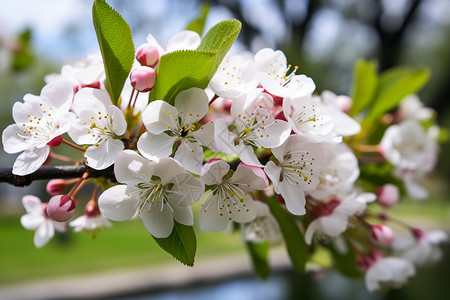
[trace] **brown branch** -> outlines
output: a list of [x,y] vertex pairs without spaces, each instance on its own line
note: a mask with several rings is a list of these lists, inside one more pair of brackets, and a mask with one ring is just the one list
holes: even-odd
[[85,172],[89,172],[89,177],[94,178],[103,177],[115,180],[112,166],[104,170],[95,170],[84,165],[78,165],[74,166],[44,166],[40,168],[35,172],[31,174],[23,176],[14,175],[12,172],[12,168],[0,168],[0,182],[4,182],[8,183],[12,185],[21,187],[30,185],[33,181],[38,180],[46,180],[60,178],[74,178],[81,177]]

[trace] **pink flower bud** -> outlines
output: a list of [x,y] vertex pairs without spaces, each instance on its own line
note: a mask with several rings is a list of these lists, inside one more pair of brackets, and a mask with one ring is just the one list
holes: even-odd
[[98,204],[93,200],[90,200],[87,204],[85,208],[85,215],[89,217],[95,217],[101,214],[99,210]]
[[426,236],[426,232],[423,230],[419,228],[413,228],[412,231],[413,236],[414,234],[415,239],[419,241],[421,240]]
[[131,84],[134,88],[140,92],[147,92],[151,90],[154,86],[155,84],[156,75],[155,71],[151,68],[146,66],[141,66],[136,68],[131,72],[130,77]]
[[136,58],[142,66],[147,66],[153,68],[156,66],[159,61],[160,55],[157,48],[149,43],[145,43],[138,47],[136,53]]
[[60,135],[54,138],[46,144],[49,145],[51,147],[55,147],[60,145],[62,141],[62,136]]
[[393,206],[398,202],[400,197],[399,192],[399,190],[397,186],[392,184],[387,184],[385,185],[380,187],[377,191],[377,202],[381,205],[388,208]]
[[70,197],[66,195],[58,195],[53,197],[49,200],[47,208],[47,212],[48,216],[54,220],[59,222],[63,222],[69,220],[73,216],[76,206],[75,201]]
[[63,193],[67,183],[65,180],[61,179],[53,179],[49,181],[46,187],[47,192],[50,194],[54,196],[59,195]]
[[389,246],[393,243],[394,239],[394,234],[391,228],[385,225],[379,224],[381,225],[376,225],[371,228],[371,235],[372,241],[378,245],[383,246]]

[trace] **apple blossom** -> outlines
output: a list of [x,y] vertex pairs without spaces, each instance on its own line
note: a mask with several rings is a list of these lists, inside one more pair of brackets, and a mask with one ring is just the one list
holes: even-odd
[[172,155],[172,149],[174,144],[178,145],[174,158],[182,164],[185,169],[198,175],[203,161],[203,151],[202,144],[214,149],[213,132],[214,126],[210,123],[200,126],[196,124],[207,113],[208,107],[208,99],[204,91],[198,88],[191,88],[181,92],[175,97],[175,107],[162,100],[157,100],[150,103],[145,110],[142,116],[142,120],[148,131],[143,134],[139,139],[137,146],[141,154],[149,159],[165,157]]
[[173,229],[174,221],[189,226],[193,225],[193,216],[190,201],[197,201],[204,192],[204,185],[192,175],[186,172],[178,162],[172,158],[162,158],[157,162],[151,161],[130,150],[126,150],[116,155],[114,170],[117,181],[121,183],[108,189],[101,194],[98,201],[100,211],[106,218],[116,221],[122,221],[130,219],[137,213],[144,223],[145,228],[155,237],[160,238],[168,237]]
[[113,164],[115,155],[124,149],[124,144],[118,139],[126,132],[127,124],[121,110],[116,106],[112,105],[109,95],[102,91],[97,89],[87,88],[82,88],[75,96],[72,110],[76,113],[78,117],[69,131],[69,135],[77,144],[84,145],[90,145],[85,152],[85,157],[87,161],[87,165],[98,170],[105,169]]
[[255,68],[261,85],[265,89],[271,94],[281,97],[285,97],[289,96],[294,98],[301,97],[311,94],[315,89],[315,85],[312,79],[304,75],[296,75],[297,67],[289,74],[288,73],[291,67],[292,66],[287,64],[287,60],[283,52],[279,50],[275,51],[268,48],[264,48],[256,53],[254,59]]
[[57,222],[49,218],[46,212],[47,204],[43,204],[40,199],[31,195],[27,195],[22,198],[22,202],[27,212],[26,214],[21,217],[21,223],[24,228],[35,231],[34,239],[33,240],[36,247],[40,248],[46,244],[54,235],[55,229],[61,232],[65,231],[66,227],[66,223]]
[[415,269],[413,265],[407,260],[401,258],[395,257],[391,257],[381,258],[381,257],[376,259],[374,263],[367,269],[365,276],[365,281],[368,291],[374,291],[379,290],[383,288],[389,287],[393,287],[395,288],[403,286],[411,276],[415,275]]
[[48,216],[52,219],[59,222],[64,222],[70,219],[73,215],[75,211],[76,205],[75,201],[71,197],[67,195],[58,195],[54,196],[49,200],[46,211]]
[[274,185],[274,191],[282,196],[286,204],[288,211],[296,215],[303,215],[306,213],[305,206],[306,201],[305,196],[305,191],[313,190],[318,184],[321,165],[323,164],[323,152],[321,145],[309,142],[299,135],[291,135],[284,144],[279,147],[272,149],[272,152],[278,162],[269,161],[266,165],[264,170]]
[[13,174],[18,175],[26,175],[35,172],[46,160],[50,153],[50,148],[59,145],[62,140],[61,135],[68,131],[75,116],[69,110],[72,103],[73,91],[70,82],[62,80],[58,80],[47,84],[41,91],[40,96],[28,94],[24,96],[24,103],[16,102],[13,107],[13,118],[16,123],[8,126],[3,132],[2,139],[4,150],[8,153],[12,153],[23,152],[17,158],[13,167]]
[[279,226],[277,222],[271,213],[269,207],[264,203],[260,201],[255,201],[256,211],[257,212],[256,217],[252,222],[246,223],[241,224],[241,228],[242,236],[243,240],[252,242],[257,243],[268,241],[272,244],[276,244],[281,241],[281,234]]
[[220,159],[213,159],[206,163],[202,168],[200,174],[200,181],[211,188],[204,197],[204,201],[200,213],[199,223],[201,231],[221,231],[225,230],[231,221],[239,223],[246,223],[254,220],[257,214],[255,204],[250,194],[252,191],[264,189],[268,184],[268,180],[262,169],[242,163],[240,163],[233,175],[229,179],[225,177],[230,169],[229,164]]
[[[271,112],[273,105],[273,98],[266,93],[262,93],[262,89],[257,89],[250,92],[246,98],[241,98],[234,101],[231,107],[231,114],[235,120],[231,126],[227,126],[223,119],[219,119],[214,122],[215,126],[214,138],[219,149],[226,154],[232,154],[236,153],[242,161],[247,164],[262,167],[262,166],[255,154],[252,146],[268,148],[272,148],[280,146],[289,136],[291,130],[288,123],[281,120],[275,119]],[[228,129],[233,127],[232,132]]]
[[103,228],[107,228],[112,227],[112,223],[105,218],[100,212],[98,205],[94,200],[90,200],[86,206],[85,210],[85,214],[77,218],[69,223],[69,226],[74,227],[75,232],[85,231],[94,232],[99,230]]

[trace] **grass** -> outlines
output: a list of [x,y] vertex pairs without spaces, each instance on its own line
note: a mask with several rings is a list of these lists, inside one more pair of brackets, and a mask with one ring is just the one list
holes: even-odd
[[[122,268],[153,266],[170,263],[179,263],[156,244],[139,219],[125,222],[115,222],[113,228],[104,230],[94,239],[87,233],[70,233],[56,236],[47,245],[40,249],[35,248],[32,241],[34,232],[23,230],[20,224],[19,217],[0,217],[0,235],[2,242],[0,246],[0,285],[4,285],[31,280],[63,276],[97,271],[118,270]],[[197,260],[208,256],[240,251],[244,249],[237,234],[225,235],[223,233],[197,232]]]

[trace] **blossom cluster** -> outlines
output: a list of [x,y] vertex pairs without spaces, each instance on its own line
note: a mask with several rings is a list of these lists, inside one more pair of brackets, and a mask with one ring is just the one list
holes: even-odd
[[[238,222],[244,240],[253,243],[270,242],[273,246],[283,241],[281,226],[265,202],[272,197],[294,218],[306,245],[322,244],[343,255],[350,251],[355,254],[355,265],[365,276],[368,289],[372,291],[388,286],[400,286],[415,273],[415,268],[439,258],[439,244],[448,238],[443,231],[427,232],[417,227],[406,225],[392,227],[397,223],[385,209],[392,207],[400,200],[400,188],[413,198],[424,199],[428,195],[422,181],[434,168],[438,151],[437,137],[439,130],[438,126],[425,127],[423,121],[432,119],[435,113],[422,105],[416,96],[406,97],[389,122],[382,138],[370,151],[355,138],[361,131],[361,117],[352,118],[348,113],[353,99],[327,91],[317,93],[314,81],[289,64],[283,52],[267,48],[255,53],[227,54],[206,89],[193,87],[178,92],[172,105],[162,98],[148,103],[148,96],[158,79],[156,70],[161,57],[168,53],[184,49],[196,49],[201,43],[201,37],[193,31],[184,31],[173,37],[164,48],[150,34],[147,42],[136,49],[136,60],[117,105],[113,104],[104,83],[106,77],[101,54],[94,54],[75,64],[63,66],[60,73],[48,75],[40,95],[25,94],[22,102],[15,103],[13,109],[14,123],[3,131],[2,140],[5,153],[20,153],[13,166],[14,175],[30,175],[51,159],[62,159],[52,151],[54,147],[75,147],[83,154],[77,160],[96,170],[114,169],[114,178],[104,178],[103,191],[98,197],[100,187],[98,183],[83,215],[67,223],[73,217],[78,201],[76,194],[90,178],[88,173],[75,180],[53,179],[46,187],[52,197],[47,204],[30,195],[22,199],[27,212],[20,221],[25,228],[36,231],[34,241],[37,248],[44,245],[53,237],[55,229],[63,232],[69,224],[76,231],[94,231],[112,224],[107,220],[124,221],[138,216],[154,238],[168,238],[171,234],[175,223],[194,226],[193,203],[201,202],[198,227],[203,231],[223,231]],[[365,189],[358,182],[363,155],[367,159],[380,160],[391,165],[393,182]],[[65,195],[63,189],[72,184],[73,188]]]

